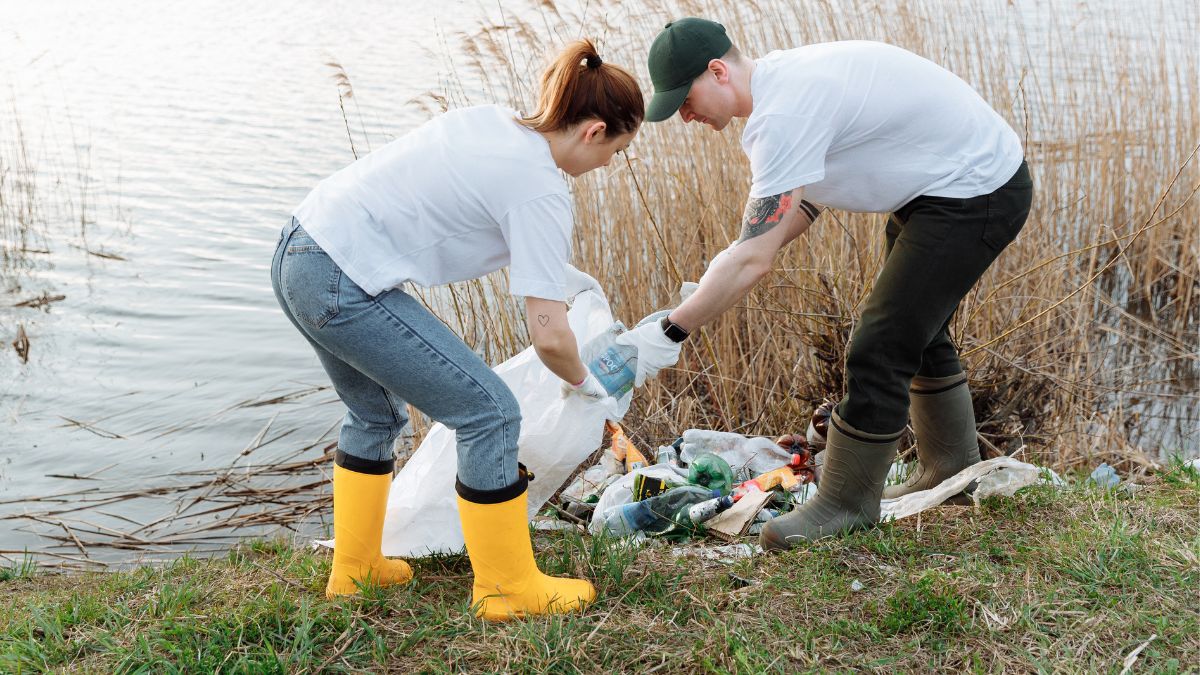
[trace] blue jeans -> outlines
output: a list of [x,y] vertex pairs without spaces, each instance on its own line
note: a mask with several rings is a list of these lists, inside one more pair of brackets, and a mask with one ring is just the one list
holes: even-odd
[[369,462],[392,461],[394,441],[408,422],[407,403],[456,432],[459,481],[474,490],[489,491],[509,487],[518,481],[517,444],[521,419],[519,405],[509,388],[460,338],[416,300],[398,288],[373,297],[354,284],[293,218],[282,234],[272,262],[272,281],[276,298],[288,318],[316,352],[335,389],[347,409],[337,445],[344,454]]

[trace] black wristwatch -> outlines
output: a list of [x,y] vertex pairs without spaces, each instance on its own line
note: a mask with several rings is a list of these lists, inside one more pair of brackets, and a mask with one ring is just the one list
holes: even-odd
[[660,323],[664,333],[669,339],[676,343],[681,343],[688,338],[689,332],[670,320],[669,315],[663,317]]

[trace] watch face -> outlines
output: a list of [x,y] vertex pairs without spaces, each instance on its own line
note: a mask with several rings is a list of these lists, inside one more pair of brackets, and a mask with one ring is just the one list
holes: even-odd
[[676,324],[670,321],[668,317],[664,317],[661,323],[664,333],[668,338],[677,343],[682,342],[688,337],[689,333]]

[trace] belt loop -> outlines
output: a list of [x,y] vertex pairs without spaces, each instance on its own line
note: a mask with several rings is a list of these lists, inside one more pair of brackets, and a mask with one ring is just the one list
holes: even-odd
[[295,216],[291,216],[289,223],[282,228],[280,235],[280,240],[281,242],[292,234],[299,226],[298,220]]

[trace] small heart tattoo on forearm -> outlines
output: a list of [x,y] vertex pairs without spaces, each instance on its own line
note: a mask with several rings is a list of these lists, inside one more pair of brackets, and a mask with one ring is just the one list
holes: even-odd
[[549,315],[538,315],[538,321],[541,326],[545,327],[549,322]]

